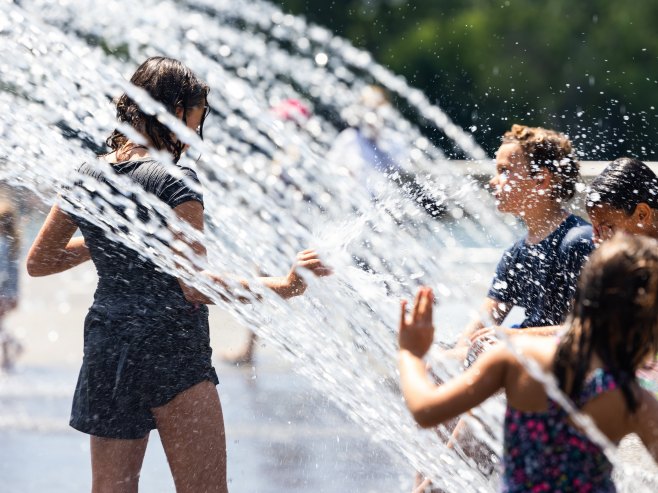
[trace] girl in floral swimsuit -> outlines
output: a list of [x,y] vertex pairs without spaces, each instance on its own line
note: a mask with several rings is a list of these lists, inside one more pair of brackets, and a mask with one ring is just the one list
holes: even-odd
[[[567,333],[549,349],[545,338],[519,336],[513,341],[526,358],[533,359],[544,372],[553,374],[561,391],[568,396],[579,410],[589,416],[607,439],[616,444],[627,434],[636,433],[658,463],[658,402],[651,392],[641,388],[635,377],[636,370],[655,355],[658,349],[658,243],[649,237],[616,236],[601,246],[592,256],[582,273]],[[534,379],[510,349],[501,344],[483,354],[470,369],[439,387],[428,377],[423,359],[433,340],[432,308],[433,296],[430,288],[420,288],[411,315],[407,317],[403,300],[399,339],[400,343],[399,362],[402,388],[406,402],[416,421],[423,427],[433,427],[478,405],[503,387],[506,393],[508,405],[505,422],[504,465],[502,490],[506,492],[611,492],[616,490],[611,478],[612,466],[599,446],[572,423],[568,413],[548,396],[542,383]]]

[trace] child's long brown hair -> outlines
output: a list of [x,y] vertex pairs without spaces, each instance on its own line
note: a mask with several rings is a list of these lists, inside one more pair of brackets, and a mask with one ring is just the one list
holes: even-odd
[[580,395],[594,353],[601,359],[605,368],[613,375],[632,413],[638,408],[635,380],[635,372],[647,359],[658,351],[658,242],[646,237],[623,235],[617,235],[599,248],[591,257],[581,274],[574,310],[571,320],[571,327],[558,346],[553,368],[561,389],[575,400]]
[[[151,57],[141,64],[131,78],[131,83],[145,90],[156,101],[161,102],[171,114],[175,114],[176,108],[180,108],[185,111],[203,104],[207,101],[207,97],[209,90],[208,86],[202,81],[187,67],[178,60],[165,57]],[[179,160],[184,147],[182,142],[173,138],[171,130],[155,116],[145,114],[136,102],[124,93],[116,102],[117,114],[117,119],[121,122],[127,123],[137,130],[147,135],[156,149],[169,151],[173,156],[175,163]],[[115,130],[106,140],[107,145],[115,151],[122,147],[128,139],[119,130]]]

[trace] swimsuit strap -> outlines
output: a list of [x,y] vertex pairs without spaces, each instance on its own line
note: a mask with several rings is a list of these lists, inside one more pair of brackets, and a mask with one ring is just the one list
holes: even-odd
[[603,393],[617,389],[618,385],[612,374],[608,371],[602,368],[597,368],[591,374],[584,384],[578,399],[578,405],[583,406],[586,402]]

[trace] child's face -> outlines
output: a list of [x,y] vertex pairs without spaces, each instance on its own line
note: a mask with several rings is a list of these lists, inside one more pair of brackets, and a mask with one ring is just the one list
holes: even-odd
[[531,176],[528,161],[520,146],[514,143],[505,143],[498,149],[496,156],[496,173],[489,183],[497,202],[498,211],[516,214],[524,213],[536,200],[538,192],[538,182],[536,178]]
[[609,239],[617,232],[623,232],[634,235],[650,233],[644,223],[646,222],[638,210],[630,215],[621,209],[617,209],[607,204],[601,203],[595,205],[588,210],[588,215],[593,227],[593,240],[597,244]]
[[[204,122],[208,113],[209,108],[207,104],[204,104],[184,111],[180,107],[176,109],[176,114],[177,118],[182,119],[185,114],[186,125],[189,129],[195,131],[200,137],[201,135]],[[185,150],[189,149],[189,145],[185,144],[184,149]]]

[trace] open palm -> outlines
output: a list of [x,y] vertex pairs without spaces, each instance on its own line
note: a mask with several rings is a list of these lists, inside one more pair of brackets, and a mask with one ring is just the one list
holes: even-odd
[[432,290],[427,287],[421,287],[417,292],[413,307],[410,315],[407,315],[406,310],[407,300],[401,301],[401,312],[399,336],[399,344],[401,349],[407,350],[419,357],[424,356],[432,344],[434,331],[433,320],[433,303],[434,299]]

